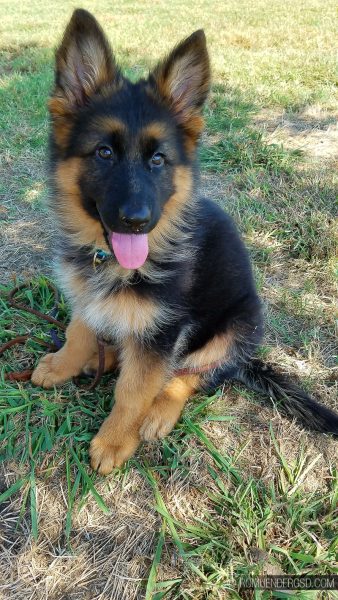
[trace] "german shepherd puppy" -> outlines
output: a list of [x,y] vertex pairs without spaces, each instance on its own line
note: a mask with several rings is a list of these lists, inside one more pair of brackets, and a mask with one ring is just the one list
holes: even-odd
[[[113,409],[90,445],[91,466],[105,475],[131,457],[142,440],[154,440],[168,434],[175,425],[188,398],[196,391],[211,389],[230,379],[237,380],[279,402],[286,412],[299,418],[314,430],[338,434],[338,415],[317,403],[295,385],[253,356],[262,338],[262,315],[247,252],[230,217],[215,204],[199,196],[196,157],[198,141],[203,128],[202,111],[210,86],[210,68],[204,32],[198,30],[178,45],[146,78],[132,84],[121,74],[103,31],[90,12],[75,10],[56,55],[56,79],[49,105],[51,117],[51,156],[52,208],[59,232],[58,269],[60,282],[71,304],[72,314],[63,349],[42,358],[34,372],[32,382],[47,388],[97,366],[97,335],[109,344],[106,353],[106,369],[119,368]],[[99,249],[106,259],[99,264],[94,259]]]

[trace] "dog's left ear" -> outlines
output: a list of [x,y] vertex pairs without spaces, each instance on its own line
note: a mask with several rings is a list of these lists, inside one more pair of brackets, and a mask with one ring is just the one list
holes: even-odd
[[178,45],[163,62],[159,63],[150,76],[149,81],[151,85],[165,102],[169,105],[177,121],[195,141],[203,128],[203,120],[201,114],[202,108],[208,94],[210,85],[210,66],[204,31],[199,29]]

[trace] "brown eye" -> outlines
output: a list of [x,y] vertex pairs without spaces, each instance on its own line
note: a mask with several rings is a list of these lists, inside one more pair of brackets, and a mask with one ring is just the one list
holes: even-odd
[[102,146],[96,149],[96,155],[102,159],[107,160],[111,159],[113,155],[113,153],[112,149],[107,146]]
[[163,166],[164,162],[164,155],[160,153],[155,153],[152,157],[150,161],[150,165],[153,167],[159,167]]

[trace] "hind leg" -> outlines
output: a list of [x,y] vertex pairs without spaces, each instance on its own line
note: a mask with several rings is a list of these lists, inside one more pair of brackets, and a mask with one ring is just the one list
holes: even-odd
[[[199,389],[202,376],[194,374],[175,377],[170,381],[154,401],[141,426],[140,431],[141,438],[145,440],[152,440],[164,437],[171,431],[179,418],[186,402],[193,393]],[[192,353],[185,358],[184,367],[193,369],[213,364],[219,361],[226,361],[233,351],[235,339],[234,332],[230,331],[215,336],[200,349]]]
[[45,355],[40,361],[33,373],[31,379],[33,384],[48,388],[61,384],[75,376],[79,375],[84,367],[97,351],[97,342],[96,335],[79,317],[74,317],[71,321],[66,331],[66,341],[64,345],[58,352]]
[[160,394],[156,397],[141,426],[139,431],[141,439],[148,441],[158,439],[164,437],[173,429],[181,414],[185,404],[189,398],[199,387],[199,375],[187,375],[189,376],[174,377],[165,387]]

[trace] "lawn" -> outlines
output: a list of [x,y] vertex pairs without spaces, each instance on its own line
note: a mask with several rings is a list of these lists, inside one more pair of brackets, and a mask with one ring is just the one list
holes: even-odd
[[[4,372],[27,368],[45,352],[35,340],[23,346],[9,350],[1,357],[0,400],[0,598],[7,600],[74,600],[185,599],[287,598],[285,593],[241,590],[239,579],[256,574],[337,574],[338,528],[337,445],[327,436],[309,433],[279,414],[267,401],[237,385],[227,385],[208,397],[199,396],[190,402],[176,429],[164,441],[143,446],[127,465],[106,478],[96,476],[88,466],[88,443],[109,411],[113,397],[113,383],[107,375],[94,392],[83,391],[72,383],[51,391],[5,381]],[[338,36],[335,1],[292,0],[151,2],[82,2],[102,22],[126,74],[136,80],[174,43],[197,28],[205,28],[212,60],[213,88],[205,113],[207,126],[200,151],[203,190],[233,215],[251,251],[257,284],[265,304],[266,334],[260,354],[296,378],[322,402],[337,409],[335,314],[335,268],[338,135],[337,120],[337,57],[333,42]],[[19,298],[30,306],[49,312],[55,303],[47,282],[52,279],[53,223],[45,208],[48,193],[46,172],[48,123],[46,102],[53,78],[53,50],[77,2],[28,0],[17,3],[1,0],[0,69],[0,345],[23,333],[48,341],[50,326],[30,314],[9,308],[6,295],[15,282],[32,281]],[[297,599],[338,598],[338,592],[305,592],[296,592]],[[58,315],[66,323],[68,310],[62,300]]]

